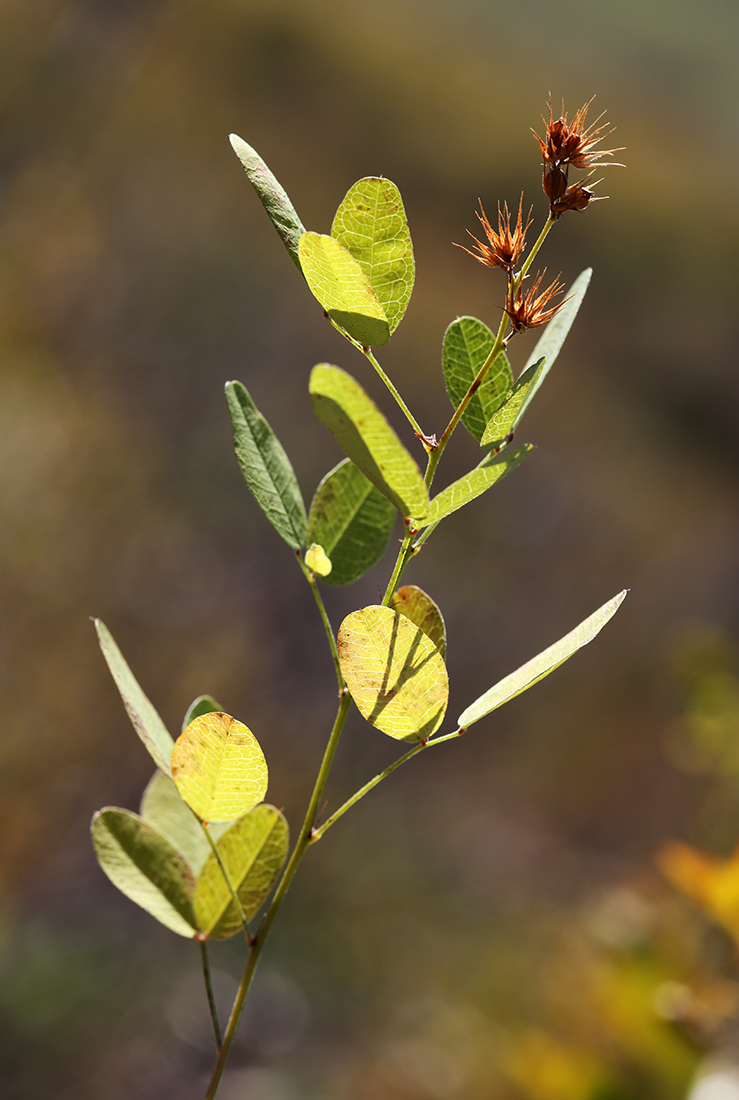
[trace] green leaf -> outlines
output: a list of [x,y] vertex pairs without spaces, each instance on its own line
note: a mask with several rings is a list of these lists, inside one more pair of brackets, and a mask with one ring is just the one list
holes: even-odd
[[545,360],[541,359],[525,369],[517,380],[513,388],[506,397],[505,403],[501,406],[488,423],[481,440],[481,446],[504,440],[507,435],[515,430],[521,418],[522,410],[528,394],[535,388],[545,369]]
[[296,266],[302,272],[298,252],[299,241],[305,229],[286,193],[266,164],[253,148],[235,134],[231,134],[229,140],[249,179]]
[[312,542],[305,556],[305,566],[314,573],[324,578],[330,574],[332,570],[332,563],[330,559],[326,554],[322,546]]
[[[470,316],[463,316],[452,322],[445,332],[442,350],[442,365],[447,393],[456,411],[493,348],[495,340],[494,334],[482,321]],[[490,419],[500,406],[513,385],[512,371],[505,352],[500,351],[462,417],[462,422],[475,439],[480,440]]]
[[97,633],[99,644],[134,728],[159,768],[167,775],[171,775],[170,759],[174,741],[151,703],[140,687],[107,628],[101,620],[95,618],[94,623]]
[[391,534],[396,514],[393,506],[350,459],[345,459],[324,477],[317,489],[310,508],[308,523],[308,541],[319,543],[332,561],[332,572],[324,580],[331,585],[347,585],[363,575],[378,561],[385,551]]
[[206,713],[222,711],[223,709],[210,695],[201,695],[193,701],[187,711],[182,724],[182,731],[196,718]]
[[284,450],[266,420],[257,409],[247,390],[240,382],[233,381],[226,384],[225,393],[231,419],[236,454],[243,475],[259,506],[280,535],[293,549],[298,550],[304,546],[307,526],[305,507],[293,468]]
[[163,835],[132,812],[114,807],[106,807],[94,815],[91,826],[92,843],[101,868],[118,889],[171,930],[183,936],[192,938],[197,932],[193,907],[194,877],[186,862]]
[[573,655],[577,650],[591,641],[614,615],[628,592],[624,590],[605,604],[577,627],[557,642],[495,685],[462,712],[458,720],[459,728],[466,728],[533,685],[553,671]]
[[[201,824],[180,795],[173,781],[157,770],[144,790],[140,808],[140,815],[145,822],[159,830],[187,862],[196,878],[211,850]],[[228,824],[212,824],[209,829],[215,840],[227,828]]]
[[202,820],[219,822],[232,820],[247,812],[263,799],[267,789],[267,765],[260,746],[248,727],[226,714],[220,712],[203,715],[190,724],[177,740],[172,753],[172,776],[182,798]]
[[331,229],[331,236],[340,242],[358,262],[382,306],[392,333],[402,319],[412,292],[415,275],[413,249],[401,195],[396,185],[389,180],[379,177],[366,177],[353,185],[338,208]]
[[411,741],[427,739],[443,721],[448,699],[448,676],[442,656],[431,638],[405,615],[384,606],[373,605],[347,615],[340,628],[337,641],[341,670],[353,699],[365,719],[391,737]]
[[[287,822],[281,813],[272,806],[262,804],[238,819],[221,836],[217,843],[219,854],[228,874],[229,880],[240,900],[247,921],[255,915],[269,893],[287,855],[289,839]],[[217,860],[211,851],[197,880],[194,901],[196,918],[200,930],[215,939],[225,939],[242,930],[241,920]]]
[[348,374],[335,366],[320,364],[313,368],[310,379],[310,391],[316,415],[332,432],[347,455],[365,475],[395,506],[405,516],[424,517],[428,509],[428,494],[419,468],[383,415],[358,383]]
[[381,346],[388,342],[390,334],[388,322],[381,304],[361,266],[340,242],[329,236],[307,232],[300,238],[299,253],[302,269],[311,291],[327,313],[353,340],[366,347]]
[[428,635],[437,647],[444,660],[446,656],[446,647],[447,641],[445,623],[441,612],[437,604],[420,588],[414,585],[407,585],[396,589],[391,598],[391,608],[403,614]]
[[426,526],[439,521],[465,505],[480,495],[518,466],[533,448],[529,443],[513,449],[507,446],[500,454],[489,453],[477,467],[460,479],[453,483],[432,499],[428,512],[421,526]]
[[568,298],[545,328],[526,364],[525,370],[541,359],[545,359],[545,365],[534,386],[530,388],[518,416],[519,423],[525,411],[553,365],[576,317],[590,282],[593,270],[589,267],[581,273],[569,288]]

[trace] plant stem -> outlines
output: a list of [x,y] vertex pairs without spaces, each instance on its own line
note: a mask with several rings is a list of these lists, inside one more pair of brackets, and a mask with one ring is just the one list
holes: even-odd
[[210,967],[207,946],[207,940],[199,940],[204,981],[215,1041],[217,1050],[220,1051],[222,1044],[222,1038],[212,983]]
[[401,545],[395,565],[384,595],[381,606],[389,606],[390,601],[395,590],[397,584],[408,560],[412,553],[412,542],[413,536],[409,528],[408,529]]
[[296,551],[297,560],[312,590],[326,634],[331,652],[338,681],[339,693],[344,692],[345,684],[341,671],[336,640],[319,590],[313,573],[305,564],[300,555],[300,551]]
[[551,212],[539,236],[533,246],[519,273],[514,280],[513,287],[514,293],[518,288],[526,275],[552,227],[558,219]]
[[213,854],[217,862],[240,918],[244,932],[247,944],[251,945],[252,941],[243,907],[237,892],[232,883],[216,843],[213,839],[206,823],[202,821],[200,821]]
[[450,734],[419,743],[376,776],[361,788],[338,809],[327,820],[321,827],[313,831],[311,843],[318,841],[333,824],[377,785],[403,764],[424,750],[433,746],[461,736],[464,730],[457,730]]
[[411,413],[397,389],[383,369],[375,357],[370,348],[362,348],[363,353],[372,365],[392,395],[413,428],[416,435],[424,442],[426,437],[416,420]]
[[349,693],[344,689],[341,695],[338,709],[299,836],[271,903],[251,946],[249,955],[226,1028],[207,1094],[205,1100],[214,1100],[228,1055],[263,946],[275,917],[285,896],[291,881],[311,841],[312,832],[321,798],[351,701]]

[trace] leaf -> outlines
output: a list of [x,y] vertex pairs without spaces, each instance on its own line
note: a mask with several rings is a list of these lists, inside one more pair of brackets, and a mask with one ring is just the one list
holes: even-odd
[[137,733],[159,768],[167,775],[171,775],[170,759],[174,741],[151,703],[140,687],[114,640],[104,623],[98,619],[93,619],[101,649],[120,694],[129,717]]
[[486,715],[529,688],[553,671],[573,655],[577,650],[591,641],[613,616],[628,592],[624,590],[605,604],[564,637],[495,685],[468,707],[458,718],[459,728],[466,728]]
[[206,713],[221,711],[223,709],[210,695],[201,695],[192,702],[186,713],[182,726],[182,731],[196,718]]
[[284,450],[266,420],[259,412],[245,387],[238,380],[226,383],[225,392],[231,420],[236,454],[244,478],[259,506],[280,535],[294,550],[304,547],[307,524],[304,502],[291,464]]
[[529,443],[513,449],[507,446],[500,454],[489,453],[478,466],[463,477],[446,488],[432,500],[427,514],[421,525],[426,526],[439,521],[465,505],[480,495],[518,466],[533,448]]
[[[255,915],[269,893],[286,857],[288,848],[288,827],[284,816],[274,807],[262,804],[238,819],[223,833],[217,843],[219,854],[228,874],[229,880],[240,899],[247,921]],[[199,929],[214,939],[225,939],[242,930],[242,924],[219,864],[211,851],[197,880],[194,899],[195,913]]]
[[526,364],[525,370],[541,359],[545,359],[545,365],[535,384],[530,388],[518,415],[518,423],[553,365],[574,321],[589,285],[593,270],[589,267],[581,273],[569,288],[568,298],[545,328]]
[[340,242],[358,262],[382,306],[392,333],[402,319],[412,292],[415,274],[413,249],[401,195],[396,185],[389,180],[379,177],[365,177],[352,186],[337,210],[331,229],[331,236]]
[[332,570],[330,576],[323,578],[331,585],[347,585],[365,574],[380,558],[386,550],[395,519],[395,508],[350,459],[345,459],[324,477],[317,489],[311,505],[308,520],[308,540],[318,542],[332,560]]
[[298,251],[299,241],[305,229],[286,193],[266,164],[253,148],[235,134],[231,134],[229,140],[248,177],[298,270],[302,272]]
[[383,415],[358,383],[349,374],[334,366],[319,363],[311,372],[310,391],[316,415],[332,432],[347,455],[365,475],[395,506],[405,516],[424,517],[428,509],[428,494],[419,468]]
[[329,236],[307,232],[300,238],[299,253],[302,269],[311,291],[327,313],[350,337],[365,347],[382,346],[388,342],[390,334],[388,322],[381,304],[361,266],[340,242]]
[[[156,770],[144,791],[140,808],[140,815],[145,822],[159,830],[187,862],[194,876],[198,875],[211,849],[200,822],[180,795],[173,781],[161,772]],[[229,825],[214,824],[210,826],[211,834],[216,840]]]
[[403,614],[428,635],[437,647],[444,660],[446,656],[446,629],[442,614],[436,603],[421,589],[414,585],[407,585],[396,589],[391,598],[392,609]]
[[387,607],[373,605],[352,613],[342,622],[337,641],[341,670],[356,705],[366,720],[393,738],[411,741],[427,739],[443,721],[448,699],[448,677],[443,659],[436,645],[417,625],[404,615]]
[[263,799],[267,789],[267,766],[262,750],[253,734],[244,724],[221,712],[202,715],[190,724],[177,740],[172,753],[172,776],[181,796],[202,820],[218,822],[233,820],[250,810]]
[[[445,332],[442,349],[442,365],[447,393],[456,411],[494,346],[495,338],[493,333],[482,321],[470,316],[463,316],[452,322]],[[475,439],[480,441],[490,419],[500,406],[513,385],[512,371],[505,352],[500,351],[462,417],[462,422]]]
[[330,574],[332,570],[332,563],[330,559],[326,554],[322,546],[316,543],[312,543],[305,555],[305,563],[308,569],[314,573],[324,578]]
[[545,368],[545,360],[541,359],[525,369],[517,380],[513,388],[506,397],[505,402],[493,416],[487,425],[481,441],[481,447],[491,443],[501,441],[511,432],[515,430],[520,420],[524,403],[528,394],[537,384]]
[[193,907],[194,877],[186,862],[163,835],[131,811],[114,807],[107,807],[94,814],[91,825],[92,842],[101,868],[118,889],[171,930],[183,936],[192,938],[197,932]]

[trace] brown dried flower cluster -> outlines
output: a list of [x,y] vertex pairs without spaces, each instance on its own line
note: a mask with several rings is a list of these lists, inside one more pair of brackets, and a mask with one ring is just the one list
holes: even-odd
[[539,294],[539,288],[543,279],[545,271],[538,274],[528,291],[524,293],[522,284],[510,284],[504,309],[515,332],[519,333],[531,328],[541,326],[551,319],[564,303],[563,301],[547,308],[554,297],[563,292],[564,286],[557,277],[552,284]]
[[514,229],[511,231],[511,216],[505,201],[502,212],[498,203],[498,232],[493,229],[480,200],[480,211],[477,216],[483,228],[488,244],[481,242],[471,233],[467,231],[475,243],[476,252],[457,244],[485,266],[494,267],[499,266],[510,274],[526,247],[526,234],[532,222],[532,207],[530,209],[524,226],[522,217],[523,193],[520,199],[517,219]]
[[[594,196],[592,189],[586,186],[591,181],[596,169],[617,164],[610,158],[621,149],[599,149],[595,147],[613,130],[607,128],[606,124],[598,125],[604,114],[586,127],[586,118],[592,99],[578,110],[570,123],[563,106],[561,116],[555,120],[552,115],[551,97],[548,106],[548,120],[543,118],[545,125],[545,140],[533,131],[541,151],[543,164],[543,189],[549,200],[551,213],[557,216],[569,210],[584,210]],[[568,179],[569,167],[589,172],[581,182],[570,184]]]

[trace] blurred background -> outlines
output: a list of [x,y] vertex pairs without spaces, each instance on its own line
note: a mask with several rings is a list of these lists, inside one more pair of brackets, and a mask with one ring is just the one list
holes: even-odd
[[[335,208],[357,177],[382,173],[401,187],[416,248],[417,286],[404,322],[380,358],[427,430],[440,432],[450,415],[439,366],[444,327],[463,312],[497,325],[503,280],[459,251],[478,201],[532,202],[540,225],[546,212],[535,140],[548,93],[572,113],[594,93],[626,150],[598,190],[611,198],[559,221],[542,261],[569,282],[588,264],[596,273],[571,338],[528,415],[523,436],[538,448],[516,474],[443,525],[406,575],[440,603],[449,629],[450,716],[627,585],[632,593],[605,633],[559,672],[454,743],[401,769],[309,853],[273,933],[222,1089],[223,1100],[653,1100],[686,1096],[702,1066],[701,1100],[738,1096],[731,1088],[738,997],[730,941],[660,875],[655,854],[672,838],[727,857],[739,838],[739,461],[737,124],[739,8],[725,0],[622,0],[618,3],[380,0],[2,0],[0,10],[0,511],[2,737],[0,741],[0,1096],[27,1100],[200,1099],[213,1061],[197,951],[119,895],[94,863],[88,819],[106,803],[136,809],[152,765],[130,726],[96,644],[89,616],[104,618],[150,697],[175,735],[190,700],[207,691],[256,732],[270,764],[270,797],[297,829],[334,711],[333,671],[309,591],[286,548],[252,503],[234,460],[222,384],[241,378],[287,448],[307,499],[341,453],[311,412],[306,380],[314,362],[333,361],[356,375],[414,446],[366,362],[326,324],[260,206],[226,138],[234,130],[258,149],[288,191],[306,227],[328,233]],[[353,713],[327,790],[331,808],[396,756],[397,746]],[[391,553],[353,589],[324,589],[333,623],[376,598],[391,568]],[[212,950],[219,995],[227,1001],[244,957],[239,939]],[[444,477],[451,479],[476,462],[476,442],[459,432]],[[527,335],[510,348],[519,370],[536,339]]]

